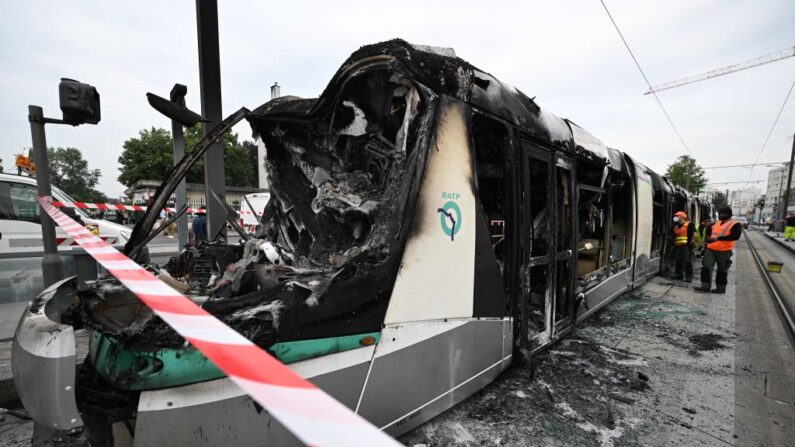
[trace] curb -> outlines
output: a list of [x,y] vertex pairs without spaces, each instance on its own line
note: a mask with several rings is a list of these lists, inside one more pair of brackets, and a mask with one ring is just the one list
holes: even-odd
[[795,246],[790,245],[783,241],[765,232],[765,236],[772,240],[792,253],[795,254]]

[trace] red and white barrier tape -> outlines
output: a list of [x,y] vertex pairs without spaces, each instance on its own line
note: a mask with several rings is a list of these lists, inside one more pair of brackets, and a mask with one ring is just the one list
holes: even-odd
[[201,352],[231,379],[304,443],[311,446],[400,445],[399,443],[317,387],[294,372],[288,367],[150,273],[54,207],[50,197],[40,197],[39,201],[43,209],[88,253],[193,346]]
[[[130,211],[134,211],[138,212],[142,211],[146,211],[148,207],[137,205],[114,204],[79,202],[70,202],[52,201],[52,205],[59,208],[64,207],[85,209],[108,210]],[[200,208],[188,208],[187,211],[190,214],[200,211]],[[163,209],[167,212],[176,212],[177,208],[170,208],[168,207]]]
[[[68,237],[64,238],[65,237],[56,237],[56,245],[61,246],[75,246],[79,243],[72,238]],[[109,244],[115,244],[118,242],[118,238],[111,236],[100,236],[101,239]]]
[[[70,202],[52,201],[52,205],[59,208],[65,207],[72,208],[106,210],[133,211],[146,211],[148,207],[137,205],[114,204],[79,202]],[[255,214],[259,216],[263,214],[261,211],[255,213],[248,210],[241,210],[236,213],[243,215],[250,215]],[[194,214],[200,211],[206,211],[204,208],[187,208],[187,214]],[[177,212],[176,208],[167,207],[163,209],[167,212]]]

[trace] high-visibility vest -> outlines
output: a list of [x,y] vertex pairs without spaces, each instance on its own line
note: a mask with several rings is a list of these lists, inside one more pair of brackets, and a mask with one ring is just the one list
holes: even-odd
[[688,227],[691,222],[685,222],[683,225],[674,227],[673,230],[675,237],[674,242],[674,246],[683,246],[688,244]]
[[[728,235],[735,224],[739,223],[730,219],[726,221],[717,221],[712,226],[712,230],[711,237],[716,238]],[[732,251],[735,245],[736,241],[728,241],[718,240],[707,245],[708,249],[716,251]]]

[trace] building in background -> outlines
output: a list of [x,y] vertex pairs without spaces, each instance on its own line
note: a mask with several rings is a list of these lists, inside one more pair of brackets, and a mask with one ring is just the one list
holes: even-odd
[[[782,200],[785,190],[785,185],[788,174],[788,162],[784,167],[772,169],[768,174],[766,198],[766,202],[763,211],[763,216],[767,217],[773,215],[773,209],[778,206],[779,202]],[[790,203],[789,210],[795,210],[795,206],[793,206],[793,201],[795,197],[790,197]],[[788,187],[791,189],[795,186],[795,178],[793,180]]]
[[717,192],[724,192],[717,189],[708,185],[707,184],[698,194],[699,197],[708,203],[712,203],[714,196]]
[[[138,205],[147,205],[155,193],[161,182],[157,180],[139,180],[131,187],[126,189],[125,193],[131,202],[124,202]],[[226,186],[226,202],[236,210],[239,210],[243,195],[262,192],[268,192],[262,189],[250,187]],[[191,208],[206,208],[205,188],[204,184],[192,183],[187,183],[187,191],[186,204]],[[169,202],[170,206],[174,206],[174,195]]]
[[746,188],[732,191],[729,192],[728,202],[735,215],[743,215],[747,212],[753,211],[757,199],[761,197],[762,193],[760,189],[753,187]]

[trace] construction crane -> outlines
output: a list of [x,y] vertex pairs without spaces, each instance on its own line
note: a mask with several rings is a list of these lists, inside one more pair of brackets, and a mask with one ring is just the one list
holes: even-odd
[[742,62],[713,70],[700,74],[669,82],[653,86],[643,94],[645,95],[670,89],[717,77],[758,66],[774,62],[795,56],[795,45],[786,49],[755,58]]

